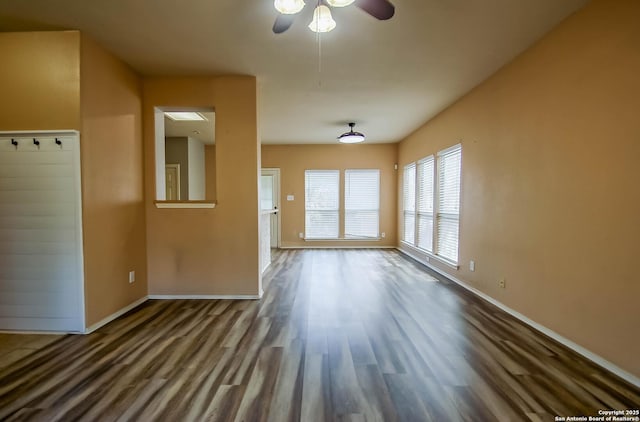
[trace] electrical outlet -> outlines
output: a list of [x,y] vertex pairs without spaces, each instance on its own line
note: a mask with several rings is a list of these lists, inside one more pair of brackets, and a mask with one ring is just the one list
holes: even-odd
[[135,282],[135,271],[130,271],[129,274],[129,283],[131,283]]
[[303,239],[304,237],[304,235],[301,231],[298,236],[299,236],[300,239]]
[[475,270],[475,262],[474,260],[470,260],[469,265],[469,270],[472,272],[476,271]]
[[505,278],[501,278],[499,281],[499,287],[502,288],[506,288],[506,282]]
[[386,234],[387,233],[383,232],[381,234],[381,238],[385,238]]

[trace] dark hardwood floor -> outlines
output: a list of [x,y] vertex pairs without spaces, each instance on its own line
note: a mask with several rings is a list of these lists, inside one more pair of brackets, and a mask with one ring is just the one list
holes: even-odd
[[[597,415],[598,409],[640,409],[640,391],[449,282],[437,280],[417,264],[390,250],[289,250],[275,253],[275,261],[265,275],[265,296],[259,301],[203,300],[150,301],[90,335],[70,335],[47,341],[38,349],[0,368],[0,420],[28,421],[109,421],[113,420],[168,421],[234,420],[241,421],[494,421],[554,420],[555,416]],[[2,336],[0,342],[17,341],[11,336]]]

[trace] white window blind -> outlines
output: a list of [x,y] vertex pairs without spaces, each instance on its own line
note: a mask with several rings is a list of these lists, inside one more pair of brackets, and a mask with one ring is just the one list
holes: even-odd
[[345,237],[352,238],[377,238],[379,235],[379,209],[380,171],[376,169],[374,170],[345,170]]
[[418,162],[417,167],[418,189],[417,211],[418,219],[418,230],[417,246],[432,253],[433,251],[433,236],[434,186],[434,157],[430,156]]
[[443,151],[438,154],[438,198],[437,221],[437,255],[454,262],[458,261],[458,252],[459,218],[461,167],[461,146],[458,145]]
[[339,182],[340,174],[338,170],[307,170],[305,173],[305,238],[310,239],[331,239],[338,238],[339,234]]
[[415,244],[415,199],[416,167],[415,162],[404,166],[403,185],[403,212],[404,216],[403,229],[403,240],[411,244]]

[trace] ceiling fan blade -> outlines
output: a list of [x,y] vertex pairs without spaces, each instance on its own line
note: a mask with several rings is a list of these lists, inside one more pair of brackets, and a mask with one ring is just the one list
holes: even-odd
[[395,7],[387,0],[356,0],[355,5],[369,14],[374,17],[380,20],[387,20],[394,16],[395,11]]
[[279,14],[275,21],[272,29],[275,34],[279,34],[284,32],[289,29],[293,22],[296,15],[286,14]]

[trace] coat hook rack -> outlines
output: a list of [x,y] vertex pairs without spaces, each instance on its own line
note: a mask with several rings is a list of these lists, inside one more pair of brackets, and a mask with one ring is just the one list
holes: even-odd
[[56,138],[55,137],[55,142],[58,146],[62,146],[62,141],[60,139]]
[[16,140],[12,138],[11,140],[11,144],[15,146],[16,150],[18,147],[18,141],[16,141]]
[[39,149],[40,145],[40,141],[39,141],[35,138],[33,138],[33,144],[36,145]]

